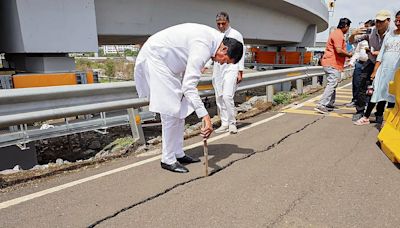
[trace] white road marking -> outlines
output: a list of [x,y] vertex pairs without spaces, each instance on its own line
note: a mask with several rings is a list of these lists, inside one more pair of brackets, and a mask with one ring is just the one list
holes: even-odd
[[[154,157],[115,169],[105,172],[88,177],[61,185],[47,189],[34,193],[24,196],[23,196],[10,200],[0,203],[0,210],[15,205],[49,194],[63,190],[77,185],[97,179],[103,177],[123,171],[146,164],[151,162],[156,161],[161,159],[161,155],[159,155]],[[248,126],[238,129],[239,133],[240,132],[247,130],[251,128],[270,121],[286,114],[284,113],[280,113],[273,116],[263,120],[253,123]],[[229,133],[225,133],[220,135],[213,137],[207,140],[210,143],[226,137],[230,135]],[[194,144],[186,146],[182,149],[187,150],[203,145],[203,142],[199,142]]]
[[[20,197],[0,203],[0,210],[15,205],[49,194],[63,190],[77,185],[97,179],[103,177],[123,171],[146,164],[155,161],[162,159],[160,155],[154,157],[115,169],[105,172],[88,177],[61,185],[44,190],[24,196]],[[248,126],[238,129],[239,132],[241,132],[252,128],[270,121],[280,117],[287,113],[280,113],[273,116],[263,120],[253,123]],[[230,133],[225,133],[212,138],[206,140],[210,143],[226,137],[230,135]],[[188,150],[203,145],[203,142],[200,142],[184,147],[184,150]],[[294,109],[300,108],[306,103],[315,100],[317,98],[312,98],[300,104],[295,106]],[[341,89],[352,84],[350,83],[338,88]]]

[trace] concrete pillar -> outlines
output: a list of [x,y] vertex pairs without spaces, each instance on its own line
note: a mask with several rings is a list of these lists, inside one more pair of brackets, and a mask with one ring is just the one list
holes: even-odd
[[272,85],[268,85],[266,88],[266,94],[267,98],[266,101],[269,102],[273,102],[274,88],[274,86]]
[[317,88],[318,84],[318,76],[314,76],[313,78],[312,76],[312,88]]
[[296,81],[296,85],[297,93],[299,94],[303,94],[303,79],[297,79]]

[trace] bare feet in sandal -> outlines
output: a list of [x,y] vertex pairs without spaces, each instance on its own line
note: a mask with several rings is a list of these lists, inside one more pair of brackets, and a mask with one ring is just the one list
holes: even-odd
[[352,123],[354,123],[354,124],[359,126],[363,125],[367,125],[371,123],[370,122],[369,118],[363,117],[358,120]]

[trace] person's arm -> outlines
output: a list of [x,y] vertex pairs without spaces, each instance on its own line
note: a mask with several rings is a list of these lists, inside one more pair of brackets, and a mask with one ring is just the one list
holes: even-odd
[[358,43],[355,50],[353,55],[350,60],[349,64],[352,66],[356,65],[355,64],[355,63],[359,57],[360,53],[360,49],[361,43]]
[[338,55],[344,57],[350,57],[348,58],[352,57],[352,54],[347,52],[346,51],[341,48],[343,47],[336,47],[335,45],[335,49]]
[[374,69],[370,77],[373,81],[375,77],[378,69],[379,69],[380,66],[382,61],[383,55],[385,53],[385,49],[387,48],[385,48],[387,41],[387,37],[389,36],[385,36],[385,37],[382,44],[380,51],[378,51],[378,54],[374,68]]
[[210,58],[202,69],[201,72],[202,73],[203,73],[208,69],[210,69],[213,62],[214,61]]
[[373,72],[372,73],[370,77],[372,81],[373,79],[374,81],[374,79],[376,75],[376,73],[381,64],[381,62],[380,61],[376,61]]
[[243,53],[242,57],[238,63],[239,69],[238,75],[237,78],[237,83],[240,83],[242,81],[243,77],[244,65],[246,49],[242,35],[239,32],[238,36],[239,34],[238,41],[240,41],[243,45]]
[[[352,33],[349,38],[349,42],[353,44],[356,43],[360,42],[364,40],[368,40],[369,36],[368,34],[365,34],[366,30],[366,28],[357,28],[359,29],[355,29]],[[359,36],[357,39],[356,36]]]
[[335,31],[331,33],[331,38],[334,49],[335,47],[335,51],[339,56],[346,57],[351,57],[352,55],[352,54],[347,52],[342,48],[344,41],[343,33],[340,33]]
[[205,127],[201,129],[201,133],[203,137],[208,138],[213,130],[212,126],[211,119],[199,95],[197,88],[198,83],[200,79],[201,74],[201,70],[207,61],[210,57],[210,51],[209,47],[202,43],[197,43],[191,45],[189,52],[189,56],[185,72],[182,83],[182,90],[183,94],[188,101],[192,104],[196,113],[198,117],[203,119],[205,122]]

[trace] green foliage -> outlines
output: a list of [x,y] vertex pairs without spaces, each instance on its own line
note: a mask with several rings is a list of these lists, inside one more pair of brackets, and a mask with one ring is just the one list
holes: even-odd
[[289,104],[292,97],[290,93],[291,92],[280,92],[276,94],[273,97],[273,101],[277,103],[278,104]]
[[105,62],[105,75],[110,77],[114,77],[115,73],[115,66],[114,61],[110,60],[112,59],[107,59]]
[[124,52],[125,56],[137,56],[138,54],[138,52],[137,51],[133,51],[129,49],[126,49]]

